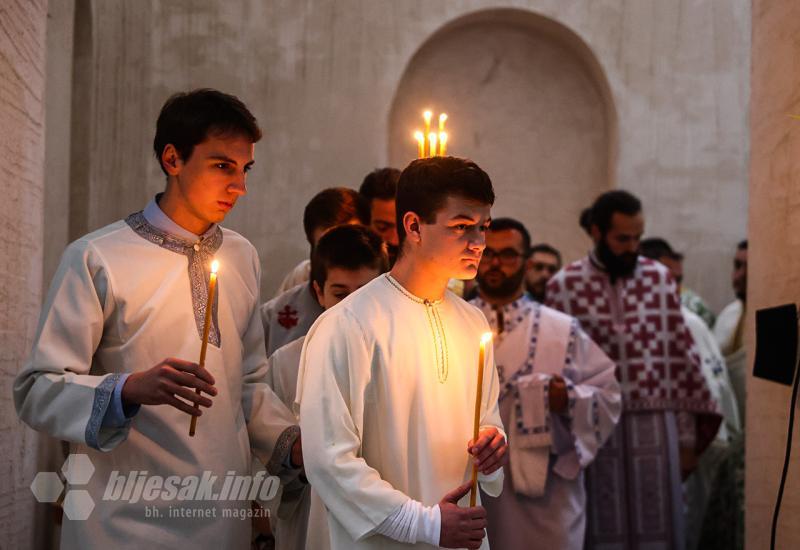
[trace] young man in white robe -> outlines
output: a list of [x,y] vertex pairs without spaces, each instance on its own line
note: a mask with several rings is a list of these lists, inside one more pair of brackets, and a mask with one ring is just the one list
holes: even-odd
[[542,548],[582,550],[586,523],[586,500],[583,471],[612,432],[621,413],[621,393],[615,374],[615,365],[579,326],[577,320],[540,304],[526,293],[526,261],[530,247],[530,234],[519,221],[508,218],[493,219],[486,237],[486,247],[478,270],[479,296],[471,302],[482,310],[495,334],[495,355],[500,383],[500,412],[509,434],[510,456],[503,493],[496,499],[486,499],[491,547],[506,550],[529,549],[532,541]]
[[[344,224],[367,224],[369,219],[369,208],[359,193],[352,189],[341,187],[334,187],[324,189],[315,195],[304,208],[303,223],[305,235],[312,252],[314,247],[322,234],[332,227]],[[310,256],[294,267],[283,279],[275,295],[277,297],[303,283],[308,283],[310,276]]]
[[[353,292],[388,270],[388,257],[386,247],[380,236],[367,227],[359,225],[343,225],[331,229],[321,237],[312,255],[311,266],[312,285],[318,302],[326,310],[337,304]],[[326,550],[329,546],[329,534],[325,509],[316,493],[306,483],[295,483],[284,487],[284,501],[295,500],[295,507],[284,506],[277,517],[275,538],[277,550]],[[305,337],[300,338],[278,349],[269,359],[267,381],[275,392],[288,407],[292,407],[295,400],[298,372],[302,348]]]
[[473,465],[477,465],[479,483],[487,494],[497,496],[502,488],[502,466],[508,452],[497,402],[499,388],[491,345],[487,346],[478,415],[480,430],[478,440],[473,441],[480,341],[489,328],[481,312],[445,289],[450,278],[474,278],[484,245],[494,194],[489,176],[472,162],[452,157],[438,157],[413,161],[400,176],[396,201],[400,246],[399,258],[390,273],[380,276],[323,314],[308,333],[302,355],[296,396],[304,438],[304,456],[308,478],[327,508],[333,550],[429,548],[487,548],[485,509],[468,505]]
[[[95,469],[87,483],[70,488],[86,490],[96,505],[87,520],[63,520],[61,548],[247,548],[250,543],[250,499],[223,498],[225,477],[251,474],[252,455],[273,475],[301,465],[299,430],[292,415],[265,382],[267,363],[258,308],[260,268],[256,251],[245,238],[218,225],[246,191],[246,175],[253,164],[254,145],[262,135],[253,116],[237,98],[212,90],[198,90],[170,97],[160,112],[154,143],[155,154],[167,178],[166,190],[139,212],[85,236],[67,246],[44,305],[30,359],[14,381],[14,398],[19,417],[33,428],[70,442],[72,452],[87,455]],[[221,263],[213,303],[209,305],[209,269],[213,258]],[[205,366],[198,365],[205,319],[212,315]],[[126,478],[145,486],[141,497],[119,490]],[[189,437],[190,418],[197,417],[196,435]],[[169,486],[186,491],[176,495]]]

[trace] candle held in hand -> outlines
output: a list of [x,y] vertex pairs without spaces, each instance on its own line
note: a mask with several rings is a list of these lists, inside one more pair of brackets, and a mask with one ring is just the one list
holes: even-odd
[[[219,266],[219,262],[215,259],[211,264],[211,270],[209,282],[207,302],[205,312],[203,333],[199,363],[200,368],[204,368],[207,349],[215,293],[217,282],[217,274]],[[193,437],[196,430],[197,416],[191,416],[189,436]],[[199,389],[195,389],[198,395],[201,393]],[[199,405],[195,405],[195,408],[199,409]]]
[[[476,398],[474,414],[473,443],[477,442],[479,435],[479,431],[481,416],[482,388],[484,375],[484,369],[486,346],[492,339],[492,333],[484,333],[481,338],[479,352],[478,369]],[[472,486],[470,494],[470,507],[476,506],[478,469],[477,464],[473,464],[472,477]]]

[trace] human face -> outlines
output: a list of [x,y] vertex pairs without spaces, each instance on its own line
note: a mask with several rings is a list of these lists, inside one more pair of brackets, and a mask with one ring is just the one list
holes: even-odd
[[407,238],[415,244],[413,252],[431,271],[431,276],[441,279],[471,279],[475,277],[486,240],[485,236],[490,220],[490,205],[482,204],[456,196],[451,196],[446,199],[444,206],[436,213],[435,222],[428,224],[420,221],[416,236],[409,232]]
[[560,267],[557,256],[544,252],[535,252],[529,259],[527,263],[526,281],[526,285],[533,295],[539,299],[544,297],[547,283],[558,270]]
[[181,159],[172,145],[167,145],[162,155],[162,164],[169,175],[168,185],[159,205],[169,217],[179,225],[198,235],[204,233],[212,224],[221,222],[234,206],[238,199],[247,193],[246,176],[253,165],[254,144],[243,136],[211,136],[196,146],[188,160]]
[[734,260],[734,267],[732,277],[732,282],[736,297],[745,302],[747,290],[747,249],[741,249],[736,252]]
[[612,216],[610,226],[605,235],[601,234],[599,228],[595,225],[591,226],[592,236],[596,244],[596,250],[599,258],[603,263],[613,279],[630,276],[635,269],[637,263],[640,240],[644,232],[644,219],[641,213],[630,216],[616,211]]
[[486,234],[486,246],[478,268],[478,279],[480,292],[489,299],[511,299],[522,293],[525,267],[525,253],[522,235],[517,230],[509,229],[495,231],[490,229]]
[[395,200],[391,199],[387,200],[376,198],[371,200],[370,226],[388,245],[398,247],[398,238],[396,222],[396,215]]
[[379,271],[373,268],[365,266],[355,270],[351,270],[337,267],[332,267],[328,269],[326,279],[324,284],[324,288],[320,288],[316,281],[312,282],[317,299],[324,309],[328,309],[341,301],[354,291],[363,286],[379,275]]

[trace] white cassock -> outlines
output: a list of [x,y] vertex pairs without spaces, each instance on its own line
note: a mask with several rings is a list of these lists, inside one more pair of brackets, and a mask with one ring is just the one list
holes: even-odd
[[[500,412],[509,434],[510,457],[503,493],[496,499],[485,501],[489,521],[488,534],[492,547],[504,550],[526,549],[532,547],[565,550],[583,549],[586,520],[586,498],[583,469],[590,464],[617,424],[621,413],[622,401],[620,388],[615,376],[615,364],[580,328],[577,319],[539,304],[524,294],[514,302],[495,308],[479,297],[471,302],[483,311],[496,334],[495,356],[500,380]],[[562,377],[567,384],[568,410],[562,413],[549,412],[549,383],[555,375]]]
[[743,341],[744,305],[741,300],[736,300],[726,306],[719,315],[714,327],[714,335],[726,362],[728,373],[736,395],[740,420],[743,426],[745,419],[747,364],[746,353]]
[[[67,247],[45,302],[30,359],[14,381],[14,400],[21,419],[35,429],[72,443],[72,452],[88,455],[95,469],[88,482],[70,488],[87,490],[96,505],[87,520],[71,521],[65,517],[62,532],[62,548],[249,548],[251,519],[232,519],[230,515],[250,511],[250,500],[182,500],[159,491],[153,500],[103,499],[108,480],[137,471],[164,478],[177,475],[184,482],[191,476],[215,476],[214,492],[221,492],[226,473],[251,475],[251,454],[272,473],[278,473],[299,432],[295,419],[264,381],[267,365],[258,305],[260,267],[254,247],[237,233],[218,227],[194,244],[157,229],[139,212],[86,236]],[[122,374],[145,371],[168,357],[198,361],[207,296],[208,265],[213,256],[221,263],[206,367],[215,378],[218,394],[198,420],[196,436],[189,437],[190,416],[170,406],[142,406],[137,414],[118,428],[102,425],[118,379]],[[208,510],[215,518],[175,518],[170,509]],[[147,517],[146,510],[157,510],[160,518]]]
[[686,307],[681,307],[685,323],[691,334],[701,361],[701,370],[713,397],[719,403],[723,419],[715,439],[700,457],[696,469],[684,483],[686,496],[687,522],[687,550],[694,550],[698,548],[709,500],[717,482],[717,476],[720,466],[729,456],[729,442],[740,435],[742,429],[736,395],[723,357],[716,340],[704,320]]
[[305,335],[314,322],[324,310],[314,295],[313,291],[307,282],[291,288],[261,306],[260,311],[263,326],[266,350],[268,356],[281,347]]
[[[327,514],[324,505],[314,490],[307,484],[294,482],[283,487],[282,504],[276,515],[277,520],[272,522],[275,538],[275,550],[326,550],[330,547]],[[305,337],[301,337],[275,351],[268,359],[269,366],[266,379],[277,395],[287,407],[292,407],[295,401],[298,373],[302,349]]]
[[[472,461],[465,447],[472,438],[480,338],[489,328],[481,312],[448,291],[440,301],[428,302],[413,296],[389,275],[381,275],[323,314],[309,331],[303,351],[297,389],[306,473],[328,510],[332,549],[341,550],[432,548],[427,543],[403,544],[375,533],[378,527],[410,499],[432,507],[447,493],[471,479]],[[487,348],[480,417],[482,426],[503,429],[497,402],[498,382],[491,345]],[[480,476],[482,488],[489,495],[498,495],[502,488],[502,468],[488,477]],[[485,538],[482,548],[489,548]]]
[[286,275],[282,281],[274,297],[276,297],[290,289],[300,284],[307,283],[310,279],[310,271],[311,267],[309,259],[303,260],[290,271]]

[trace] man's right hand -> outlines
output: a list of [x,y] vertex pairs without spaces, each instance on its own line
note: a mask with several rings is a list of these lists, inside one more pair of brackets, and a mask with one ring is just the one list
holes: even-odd
[[[199,394],[194,390],[198,389],[212,396],[217,395],[214,378],[207,370],[195,363],[173,358],[168,358],[146,371],[130,374],[126,380],[121,392],[123,404],[160,405],[165,404],[170,405],[192,416],[199,416],[203,413],[198,409],[193,404],[208,407],[212,405],[212,400]],[[179,396],[187,401],[178,399]]]
[[463,508],[458,506],[457,502],[471,490],[472,482],[467,482],[445,495],[439,503],[441,518],[440,547],[449,548],[456,548],[479,549],[485,534],[485,529],[487,525],[485,509],[481,506]]

